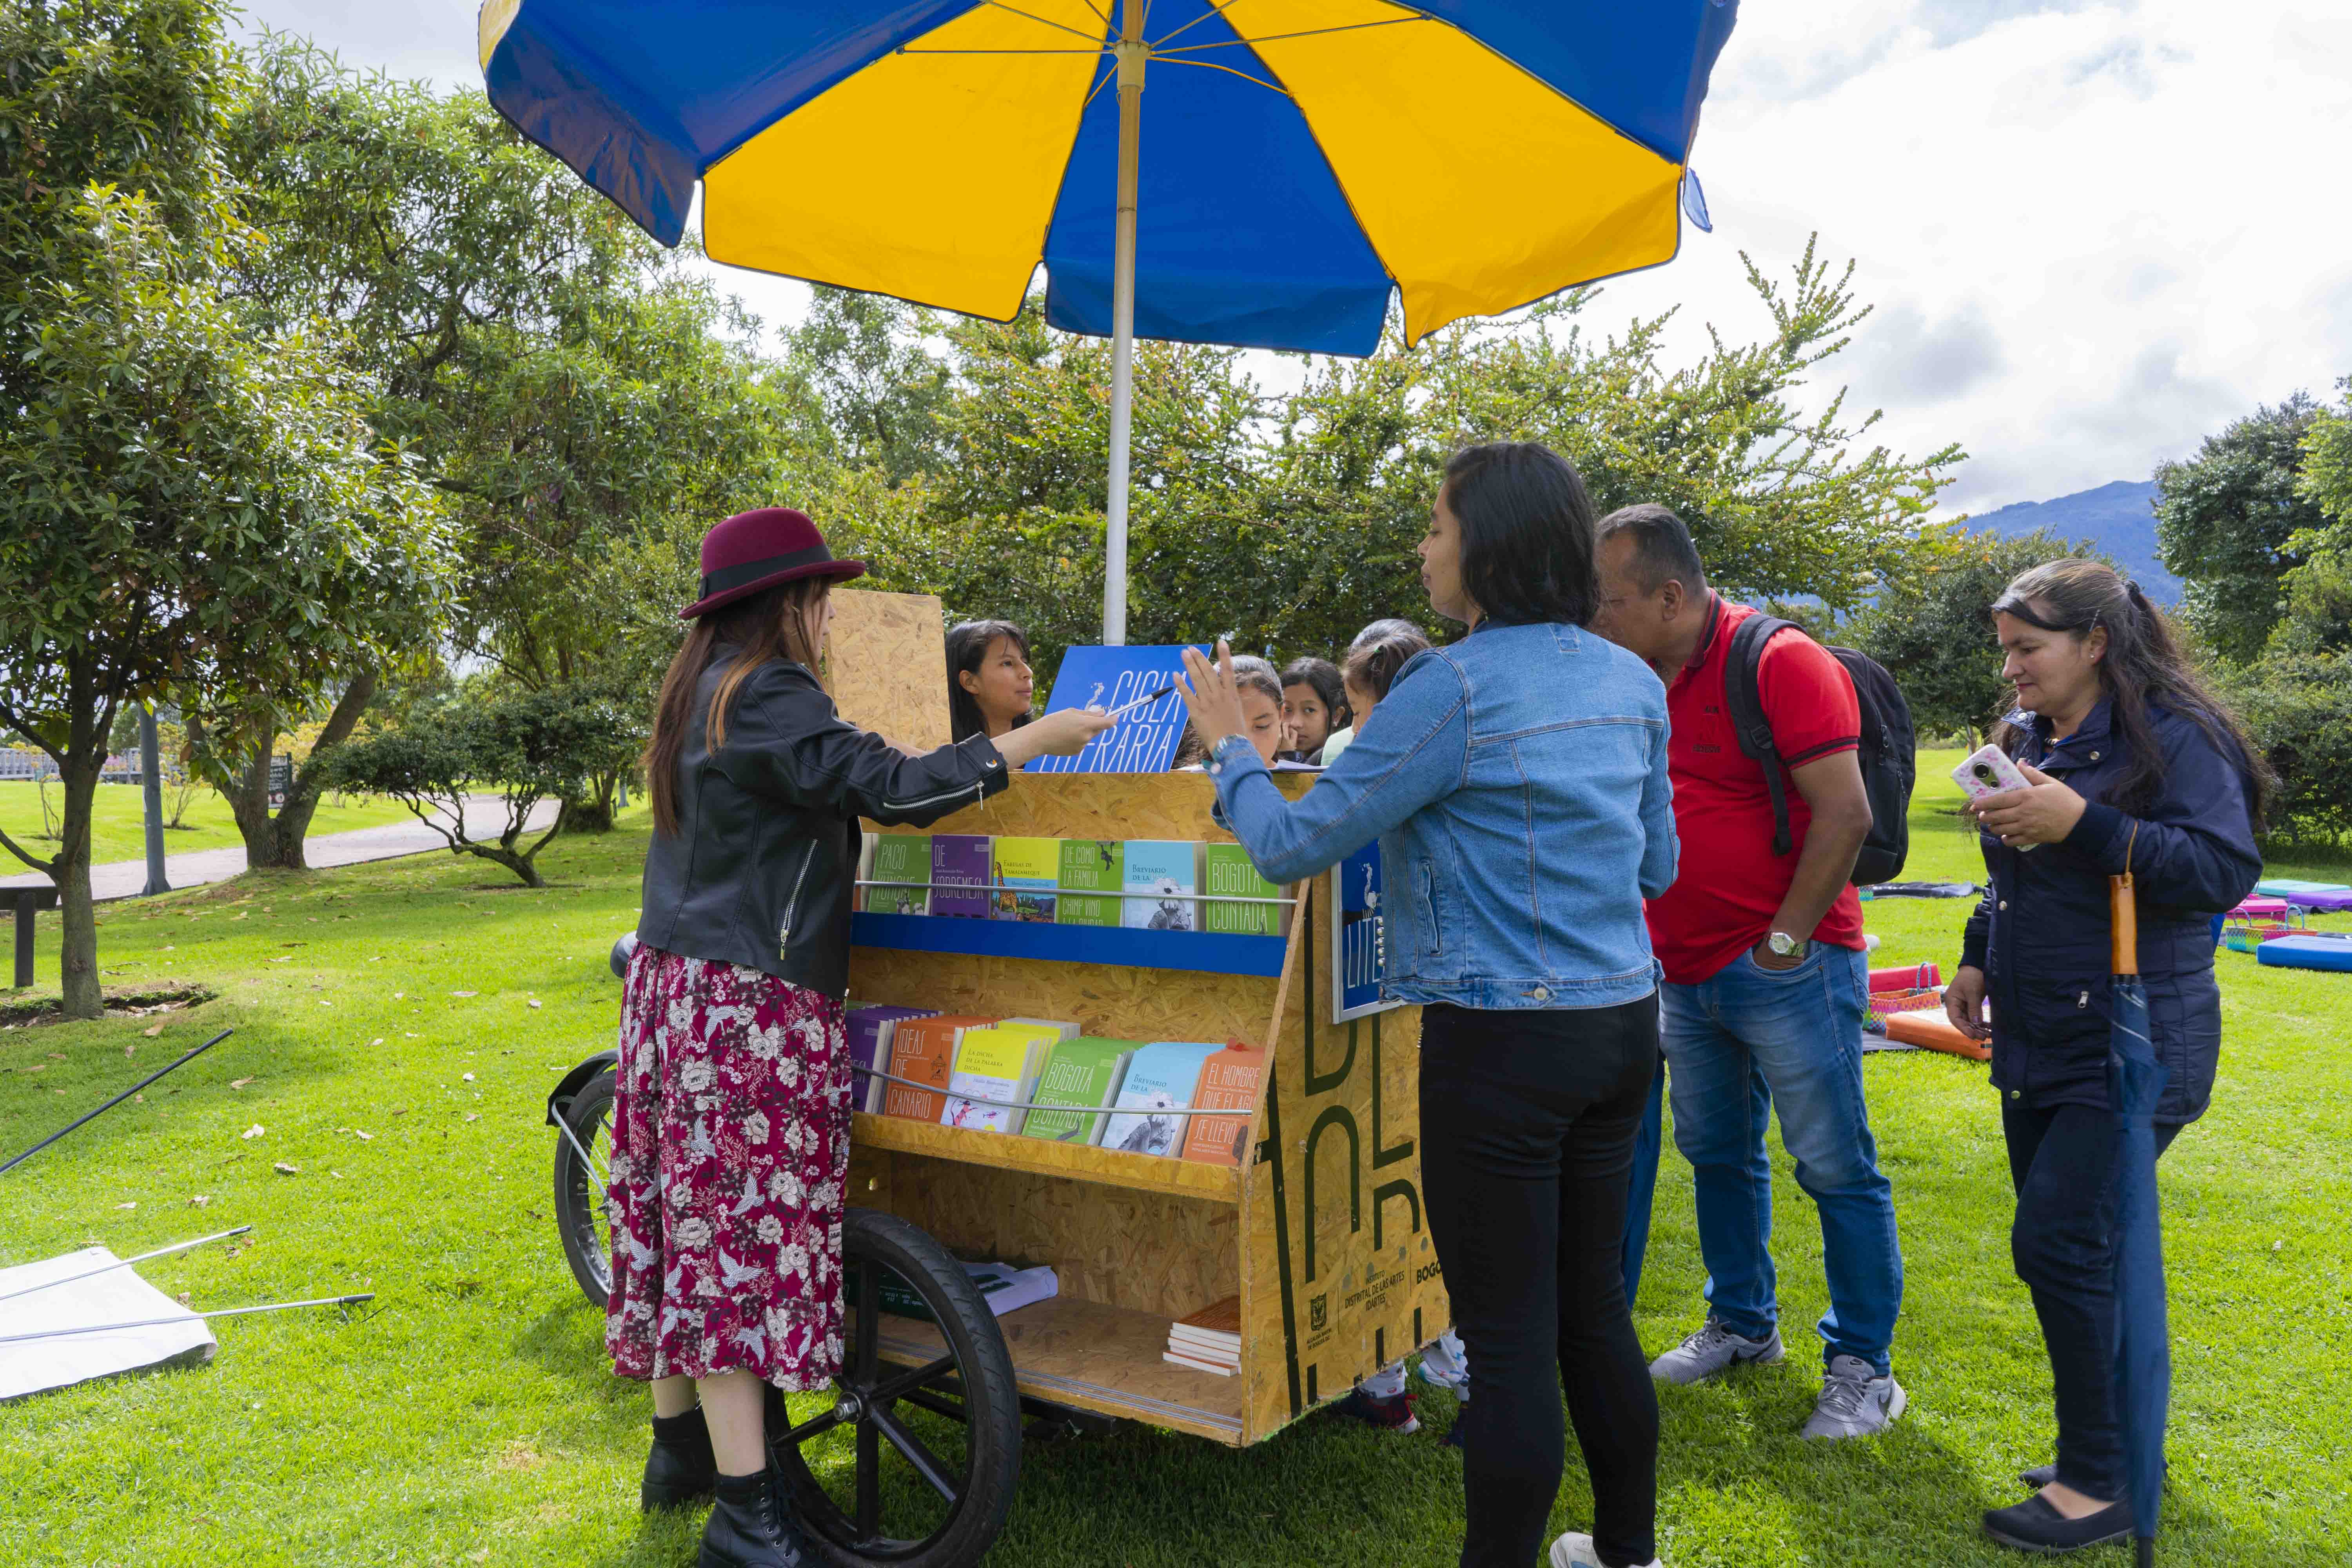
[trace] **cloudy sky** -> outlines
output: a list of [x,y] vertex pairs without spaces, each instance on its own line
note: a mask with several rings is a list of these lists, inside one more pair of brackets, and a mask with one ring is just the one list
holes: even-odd
[[[1825,372],[1852,386],[1852,405],[1885,410],[1877,433],[1895,449],[1919,453],[1957,439],[1972,454],[1946,504],[1972,510],[2139,478],[2229,417],[2302,387],[2324,396],[2352,367],[2352,205],[2344,202],[2344,129],[2352,119],[2352,6],[2276,0],[1748,0],[1717,72],[1694,154],[1716,221],[1712,236],[1691,232],[1675,265],[1611,285],[1600,309],[1602,321],[1680,307],[1685,351],[1707,321],[1750,335],[1765,321],[1744,285],[1738,252],[1782,271],[1817,232],[1824,255],[1857,260],[1856,286],[1877,312]],[[249,0],[249,23],[308,34],[355,65],[474,86],[474,5],[457,0]],[[799,285],[720,269],[755,311],[789,321],[806,298]]]

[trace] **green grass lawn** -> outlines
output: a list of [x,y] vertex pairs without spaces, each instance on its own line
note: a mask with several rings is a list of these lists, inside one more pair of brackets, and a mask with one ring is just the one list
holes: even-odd
[[[92,843],[92,864],[144,858],[143,791],[136,785],[107,784],[97,788]],[[164,830],[166,855],[221,847],[243,847],[228,803],[215,792],[205,788],[194,796],[182,818],[184,826]],[[55,855],[56,842],[37,837],[44,822],[37,785],[28,781],[0,782],[0,827],[35,856]],[[309,833],[322,835],[410,819],[410,812],[397,802],[385,797],[352,796],[342,805],[330,795],[315,809]],[[27,870],[22,862],[0,849],[0,877]],[[63,788],[54,782],[48,787],[53,810],[62,810]]]
[[[606,838],[558,840],[541,858],[554,887],[481,889],[504,874],[438,855],[300,876],[264,876],[103,910],[102,960],[110,985],[201,980],[221,995],[147,1039],[135,1020],[0,1032],[0,1150],[13,1152],[225,1024],[239,1033],[164,1084],[0,1180],[0,1262],[19,1262],[100,1240],[123,1254],[247,1222],[251,1238],[142,1267],[161,1288],[213,1307],[373,1289],[353,1322],[321,1312],[226,1321],[214,1365],[42,1395],[0,1414],[0,1557],[37,1564],[690,1563],[698,1520],[642,1520],[635,1505],[648,1405],[604,1362],[600,1321],[570,1281],[550,1222],[543,1096],[559,1070],[612,1040],[618,993],[604,952],[635,916],[643,814]],[[1662,1554],[1675,1568],[2015,1563],[1976,1534],[1976,1511],[2021,1496],[2011,1472],[2050,1455],[2050,1384],[2029,1302],[2008,1266],[2009,1181],[1984,1068],[1934,1054],[1868,1058],[1874,1121],[1898,1202],[1910,1286],[1895,1354],[1912,1409],[1885,1438],[1829,1447],[1798,1442],[1820,1373],[1806,1329],[1824,1310],[1817,1225],[1780,1159],[1779,1253],[1792,1356],[1710,1387],[1663,1390]],[[2228,1036],[2214,1109],[2164,1163],[2177,1381],[2164,1563],[2206,1565],[2344,1564],[2337,1519],[2352,1459],[2352,978],[2276,971],[2223,952]],[[1462,1530],[1459,1462],[1436,1442],[1455,1407],[1428,1393],[1423,1434],[1404,1439],[1318,1416],[1244,1452],[1140,1426],[1029,1450],[1019,1503],[992,1562],[1044,1568],[1451,1564]],[[1637,1325],[1654,1352],[1702,1313],[1687,1168],[1667,1152]],[[1883,900],[1869,907],[1885,960],[1953,960],[1967,903]],[[1953,756],[1925,758],[1912,876],[1972,876],[1973,843],[1941,812]],[[1556,1526],[1590,1523],[1586,1478],[1572,1455]]]

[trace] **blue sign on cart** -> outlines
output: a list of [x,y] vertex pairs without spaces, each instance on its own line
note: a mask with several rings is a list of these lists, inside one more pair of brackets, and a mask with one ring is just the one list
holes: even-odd
[[1045,710],[1094,707],[1115,713],[1127,709],[1119,723],[1069,757],[1042,756],[1028,763],[1027,770],[1034,773],[1157,773],[1170,769],[1188,716],[1174,682],[1181,668],[1182,645],[1171,646],[1072,647],[1065,652]]
[[1338,896],[1332,902],[1331,950],[1333,954],[1332,1022],[1342,1022],[1402,1005],[1382,1000],[1380,988],[1384,978],[1386,949],[1382,934],[1381,860],[1378,840],[1346,857],[1332,871]]

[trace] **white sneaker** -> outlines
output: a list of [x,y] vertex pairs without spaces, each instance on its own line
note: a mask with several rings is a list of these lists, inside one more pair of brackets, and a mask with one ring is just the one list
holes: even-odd
[[1776,1327],[1761,1340],[1751,1340],[1735,1333],[1711,1313],[1700,1328],[1688,1334],[1678,1346],[1658,1357],[1650,1365],[1651,1375],[1658,1381],[1676,1384],[1691,1384],[1705,1381],[1740,1364],[1775,1365],[1784,1359],[1784,1347]]
[[1891,1375],[1878,1375],[1870,1364],[1855,1357],[1841,1355],[1832,1358],[1815,1411],[1800,1431],[1803,1438],[1838,1439],[1872,1436],[1886,1429],[1907,1408],[1907,1394]]
[[[1550,1568],[1605,1568],[1598,1555],[1590,1534],[1568,1533],[1559,1538],[1552,1543],[1549,1557]],[[1654,1559],[1640,1568],[1663,1568],[1661,1560]]]

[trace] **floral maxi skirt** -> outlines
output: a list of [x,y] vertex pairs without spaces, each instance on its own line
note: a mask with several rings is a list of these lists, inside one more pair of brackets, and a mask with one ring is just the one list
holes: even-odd
[[840,1258],[850,1115],[842,1003],[742,965],[689,958],[644,945],[632,957],[626,979],[611,1142],[612,1288],[604,1338],[619,1375],[635,1379],[748,1371],[783,1391],[805,1391],[826,1386],[841,1365],[843,1321]]

